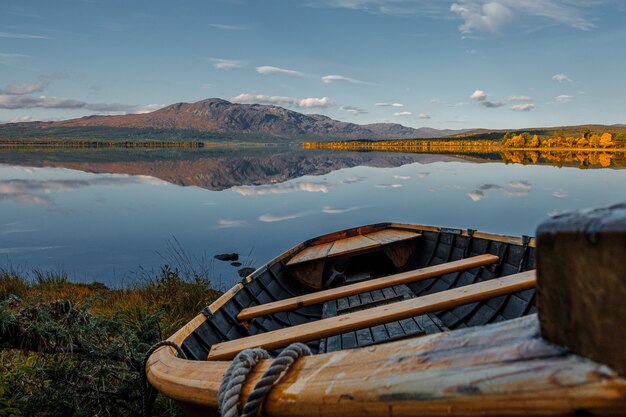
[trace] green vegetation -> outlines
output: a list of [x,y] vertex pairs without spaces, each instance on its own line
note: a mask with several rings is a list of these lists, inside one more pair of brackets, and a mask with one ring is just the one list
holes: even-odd
[[[141,408],[141,387],[139,370],[145,353],[153,344],[167,337],[220,295],[211,285],[206,276],[185,273],[166,265],[155,276],[147,277],[142,284],[123,289],[111,289],[101,283],[83,284],[70,282],[65,273],[34,271],[34,279],[27,280],[23,275],[10,270],[0,269],[0,417],[39,416],[139,416]],[[172,401],[159,396],[153,415],[164,416],[181,415]]]

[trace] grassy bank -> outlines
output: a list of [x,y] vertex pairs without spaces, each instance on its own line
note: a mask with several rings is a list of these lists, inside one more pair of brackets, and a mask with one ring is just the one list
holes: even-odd
[[[84,284],[70,282],[65,274],[34,271],[34,276],[28,280],[18,273],[0,269],[0,417],[21,416],[139,416],[141,407],[141,389],[139,369],[144,355],[151,345],[167,337],[221,294],[211,287],[207,277],[196,276],[183,278],[177,269],[164,266],[155,276],[147,278],[143,283],[122,289],[111,289],[101,283]],[[180,415],[177,407],[170,400],[160,397],[155,405],[154,415],[162,416]]]

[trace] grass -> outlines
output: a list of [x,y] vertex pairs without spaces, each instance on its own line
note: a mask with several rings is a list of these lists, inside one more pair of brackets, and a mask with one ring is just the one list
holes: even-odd
[[[139,416],[141,392],[139,373],[142,358],[151,345],[167,337],[220,295],[212,286],[207,277],[198,273],[189,275],[176,267],[164,265],[157,273],[128,288],[112,289],[101,283],[72,283],[62,271],[33,271],[32,280],[13,270],[0,269],[0,417],[19,416],[47,417],[54,416]],[[154,408],[154,416],[175,416],[181,414],[174,403],[160,396]]]

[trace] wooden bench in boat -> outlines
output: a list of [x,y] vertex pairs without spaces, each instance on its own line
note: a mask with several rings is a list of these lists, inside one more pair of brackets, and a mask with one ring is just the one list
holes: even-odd
[[490,254],[484,254],[473,257],[410,271],[326,290],[251,307],[243,309],[236,317],[240,320],[248,320],[252,318],[268,314],[295,309],[301,307],[320,303],[339,298],[393,286],[427,279],[462,270],[495,263],[499,260],[498,256]]
[[419,232],[389,228],[337,239],[332,241],[315,244],[304,249],[292,257],[286,264],[292,274],[301,282],[313,288],[322,289],[322,277],[326,260],[345,256],[359,252],[360,253],[381,249],[391,261],[396,268],[401,268],[406,264],[414,249],[413,240],[421,236]]
[[295,342],[306,342],[340,334],[347,332],[433,312],[524,290],[534,288],[536,284],[535,270],[529,271],[477,283],[391,304],[295,326],[217,344],[213,345],[208,355],[208,360],[224,360],[233,358],[238,352],[245,349],[259,347],[266,349],[276,349]]

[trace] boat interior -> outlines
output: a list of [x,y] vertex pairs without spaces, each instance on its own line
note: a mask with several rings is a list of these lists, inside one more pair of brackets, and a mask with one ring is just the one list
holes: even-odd
[[[190,360],[211,360],[212,348],[269,333],[280,340],[282,329],[311,329],[304,340],[314,354],[371,346],[392,341],[514,319],[536,312],[534,287],[408,317],[395,318],[390,312],[395,304],[399,309],[406,302],[476,284],[535,270],[535,240],[526,236],[514,238],[467,230],[385,223],[357,228],[321,236],[303,243],[275,259],[246,278],[225,296],[219,308],[205,308],[202,312],[207,319],[189,333],[181,347]],[[342,317],[363,323],[347,331],[327,331],[339,321],[332,318]],[[368,311],[375,315],[385,315],[389,311],[389,318],[370,322],[365,317]],[[269,346],[270,353],[277,355],[286,343]],[[321,333],[314,330],[314,321],[326,328]]]

